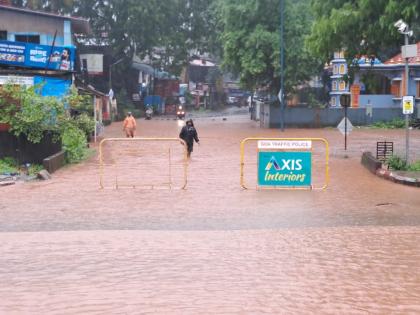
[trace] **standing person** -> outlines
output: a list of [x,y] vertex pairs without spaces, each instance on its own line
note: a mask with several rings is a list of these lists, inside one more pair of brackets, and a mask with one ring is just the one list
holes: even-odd
[[179,136],[182,140],[184,140],[187,145],[187,156],[190,157],[193,150],[194,139],[199,145],[199,142],[198,135],[193,123],[192,119],[191,119],[186,122],[186,124],[182,129]]
[[127,138],[131,137],[132,138],[134,137],[134,133],[136,129],[136,121],[131,112],[128,112],[126,117],[123,123],[123,131],[125,131],[126,135]]

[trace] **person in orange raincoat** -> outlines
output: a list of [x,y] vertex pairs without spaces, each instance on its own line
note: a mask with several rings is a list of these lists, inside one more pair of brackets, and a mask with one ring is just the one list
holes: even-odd
[[123,131],[125,131],[126,135],[126,137],[130,137],[132,138],[134,137],[134,133],[136,129],[136,121],[131,112],[128,112],[126,117],[123,123]]

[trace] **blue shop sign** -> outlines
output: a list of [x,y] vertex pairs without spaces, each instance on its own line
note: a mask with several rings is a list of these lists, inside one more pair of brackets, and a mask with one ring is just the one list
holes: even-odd
[[74,70],[75,51],[75,47],[55,47],[44,45],[6,41],[0,41],[0,64],[4,64],[32,68],[39,68],[51,70],[72,71]]
[[258,170],[258,185],[261,186],[288,187],[307,187],[311,186],[311,175],[312,157],[311,152],[273,152],[259,151]]

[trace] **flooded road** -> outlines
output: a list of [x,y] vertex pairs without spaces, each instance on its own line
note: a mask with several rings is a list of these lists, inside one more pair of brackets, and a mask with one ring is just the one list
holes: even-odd
[[[349,138],[349,152],[344,152],[342,135],[334,129],[291,129],[284,132],[261,129],[245,116],[231,116],[224,122],[221,117],[196,119],[201,145],[195,146],[189,169],[188,190],[99,189],[98,156],[82,164],[65,168],[54,174],[54,180],[0,188],[0,314],[263,314],[319,313],[336,314],[416,314],[420,312],[420,190],[392,183],[373,176],[360,165],[361,151],[366,150],[375,151],[376,141],[394,141],[397,152],[403,152],[404,131],[355,129]],[[252,137],[324,137],[331,145],[331,181],[327,191],[274,191],[242,190],[239,184],[239,143],[243,138]],[[109,160],[121,162],[118,171],[121,182],[161,181],[166,173],[166,151],[160,146],[147,146],[143,144],[136,147],[112,146],[104,150]],[[139,121],[138,135],[146,137],[177,137],[180,127],[176,120]],[[251,147],[246,150],[249,162],[245,174],[248,183],[255,189],[255,148]],[[412,158],[420,159],[420,133],[412,131]],[[180,153],[173,148],[174,180],[179,179]],[[107,137],[121,137],[121,127],[117,122],[106,130]],[[147,150],[151,151],[156,167],[148,168],[143,162]],[[162,167],[162,172],[151,171]],[[315,156],[323,156],[320,150]]]

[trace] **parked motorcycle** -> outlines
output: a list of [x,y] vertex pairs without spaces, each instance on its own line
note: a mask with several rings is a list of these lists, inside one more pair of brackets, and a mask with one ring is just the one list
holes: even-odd
[[147,120],[151,120],[152,118],[153,113],[153,109],[150,107],[148,107],[145,113],[145,119]]

